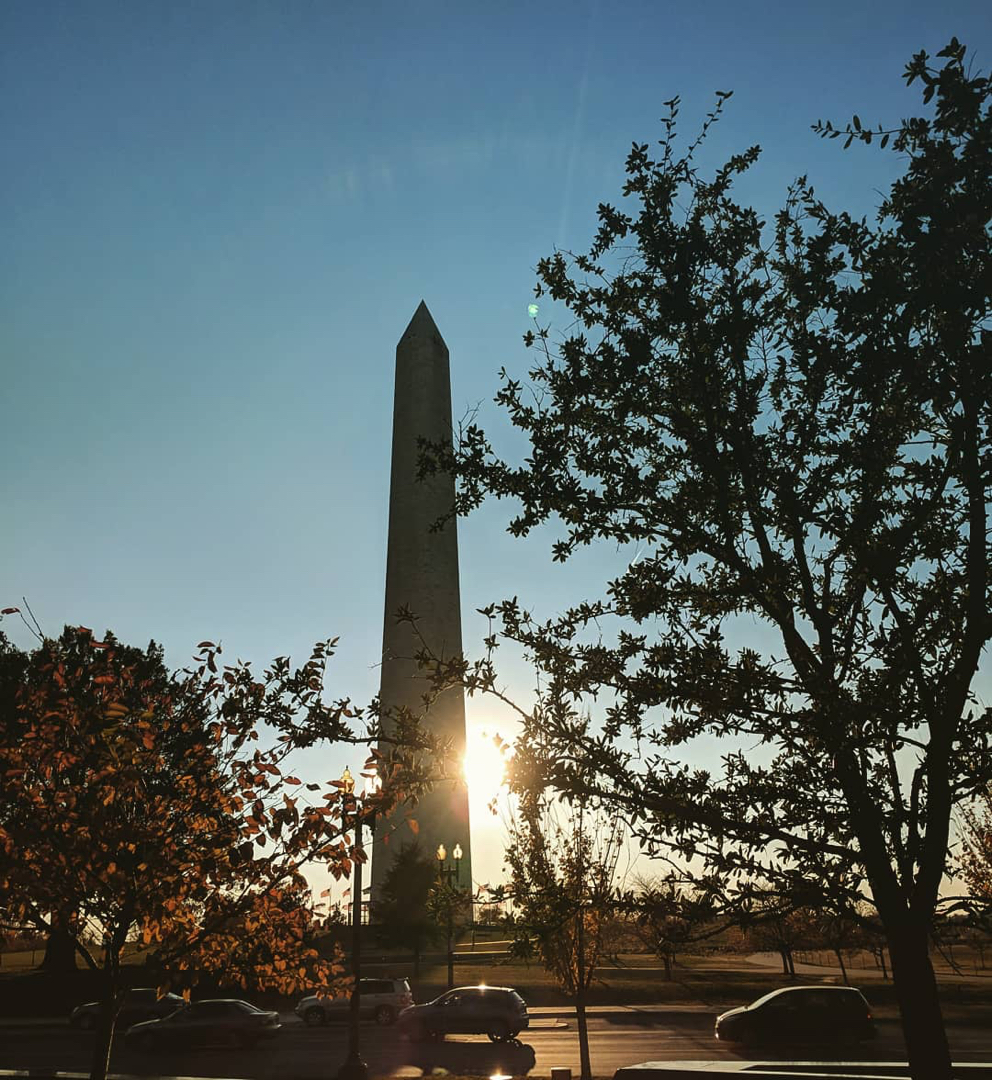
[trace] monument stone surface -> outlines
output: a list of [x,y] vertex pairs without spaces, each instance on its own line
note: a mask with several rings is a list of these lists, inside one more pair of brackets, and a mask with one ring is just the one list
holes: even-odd
[[[418,437],[450,442],[452,436],[449,352],[425,303],[421,302],[397,346],[396,358],[383,641],[380,696],[384,716],[404,706],[420,715],[427,684],[412,658],[421,646],[409,624],[397,622],[396,613],[405,607],[417,616],[419,634],[438,657],[462,653],[456,521],[449,521],[440,531],[432,532],[430,527],[453,506],[454,478],[438,475],[417,481]],[[450,742],[457,765],[457,780],[445,780],[424,796],[413,810],[402,810],[378,827],[372,854],[372,902],[400,846],[417,840],[424,854],[431,858],[442,843],[450,858],[456,843],[463,851],[457,882],[463,889],[472,887],[471,851],[468,794],[461,768],[465,750],[464,695],[459,687],[442,693],[425,717],[430,729]],[[417,820],[417,835],[401,819],[407,812]]]

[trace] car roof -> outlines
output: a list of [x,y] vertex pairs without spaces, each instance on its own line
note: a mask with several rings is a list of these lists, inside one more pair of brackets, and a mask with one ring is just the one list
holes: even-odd
[[191,1004],[212,1004],[223,1003],[227,1004],[231,1003],[242,1004],[252,1004],[244,999],[224,998],[214,998],[210,999],[199,999],[190,1003]]
[[808,984],[802,985],[777,988],[756,999],[750,1003],[749,1008],[762,1004],[774,998],[797,991],[827,991],[853,993],[863,997],[859,988],[850,986],[840,986],[832,984]]

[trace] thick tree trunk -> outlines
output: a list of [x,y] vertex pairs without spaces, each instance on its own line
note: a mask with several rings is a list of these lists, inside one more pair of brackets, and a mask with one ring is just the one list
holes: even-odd
[[46,942],[45,951],[40,966],[43,970],[54,973],[64,973],[76,970],[76,957],[74,940],[67,931],[60,929],[54,929],[49,935]]
[[670,955],[665,952],[662,956],[665,974],[665,979],[668,981],[672,981],[673,977],[672,963],[672,959]]
[[43,970],[60,974],[76,970],[76,957],[75,942],[70,929],[72,918],[64,913],[53,915],[51,929],[46,944],[44,956],[40,965]]
[[938,997],[935,977],[928,951],[926,930],[912,928],[889,931],[889,949],[893,980],[899,1004],[908,1063],[913,1080],[951,1080],[951,1058]]
[[785,976],[789,976],[789,959],[787,951],[783,948],[779,950],[781,959],[783,964],[783,973]]

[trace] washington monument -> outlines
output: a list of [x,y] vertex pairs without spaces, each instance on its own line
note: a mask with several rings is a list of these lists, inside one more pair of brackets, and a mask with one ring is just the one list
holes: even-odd
[[[419,716],[428,685],[412,657],[421,647],[409,623],[397,622],[396,613],[404,607],[417,616],[417,631],[435,655],[446,657],[462,653],[456,521],[451,519],[440,531],[432,532],[430,527],[453,507],[455,482],[451,476],[439,474],[417,481],[418,437],[450,443],[452,435],[449,353],[425,303],[421,302],[396,348],[396,358],[383,641],[380,698],[384,718],[404,706]],[[396,826],[385,845],[380,834],[390,831],[386,823],[377,831],[372,858],[372,897],[374,901],[399,847],[416,840],[425,856],[433,858],[440,844],[445,846],[449,866],[456,844],[462,849],[457,882],[463,889],[472,887],[468,794],[461,770],[465,749],[464,695],[460,687],[446,690],[431,707],[425,719],[430,730],[450,742],[458,778],[441,782],[410,811],[420,828],[416,836],[402,820],[405,811],[398,812],[389,823]]]

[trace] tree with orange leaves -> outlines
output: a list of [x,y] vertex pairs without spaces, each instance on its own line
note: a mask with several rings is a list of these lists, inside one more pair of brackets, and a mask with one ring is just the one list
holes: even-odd
[[[340,782],[304,785],[287,771],[286,759],[295,748],[324,741],[369,745],[372,734],[359,728],[360,713],[344,700],[327,705],[322,694],[325,666],[335,642],[318,643],[304,666],[293,671],[287,658],[276,659],[260,679],[245,662],[219,667],[219,646],[202,641],[193,667],[169,676],[156,645],[142,652],[83,628],[67,629],[59,640],[46,639],[27,657],[0,634],[0,904],[9,920],[47,932],[60,923],[87,967],[102,973],[102,1011],[90,1077],[105,1080],[117,1016],[125,993],[124,945],[138,940],[149,949],[164,984],[186,989],[202,974],[289,994],[309,988],[344,986],[341,958],[321,959],[313,943],[322,923],[301,870],[308,864],[322,864],[338,877],[349,873],[354,852],[342,819]],[[396,760],[382,767],[386,781],[369,812],[390,809],[398,801]],[[262,746],[261,726],[275,733],[270,746]]]
[[961,813],[961,841],[957,866],[958,874],[966,884],[974,915],[987,926],[992,905],[992,790],[987,790]]

